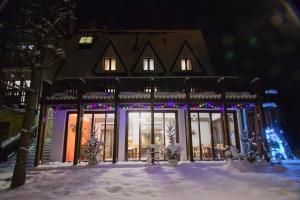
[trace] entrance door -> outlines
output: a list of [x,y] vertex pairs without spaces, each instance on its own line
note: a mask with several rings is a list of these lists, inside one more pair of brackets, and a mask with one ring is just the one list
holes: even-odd
[[65,149],[65,161],[70,162],[72,162],[74,159],[75,144],[76,130],[77,114],[69,114],[67,120],[66,136]]
[[[154,138],[155,144],[159,144],[161,149],[169,145],[170,143],[170,134],[172,138],[173,136],[174,141],[178,143],[176,116],[176,112],[159,112],[159,111],[154,113]],[[160,159],[162,160],[166,159],[163,150],[160,154]]]
[[[80,154],[80,160],[85,161],[86,159],[84,155],[84,152],[87,147],[87,142],[90,138],[91,133],[95,133],[96,136],[103,144],[101,153],[99,155],[99,160],[108,161],[112,160],[113,144],[114,122],[114,113],[90,113],[85,113],[83,116],[81,139]],[[66,134],[65,158],[65,161],[73,161],[74,157],[75,146],[76,128],[77,114],[70,113],[68,116]]]
[[130,160],[146,160],[147,158],[146,152],[148,147],[151,143],[151,112],[147,112],[143,111],[145,112],[128,112],[128,121],[127,150],[126,149],[127,155],[127,159]]

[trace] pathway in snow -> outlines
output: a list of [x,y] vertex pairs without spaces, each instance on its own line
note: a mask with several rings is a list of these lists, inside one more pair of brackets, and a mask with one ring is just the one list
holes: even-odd
[[205,200],[266,200],[270,199],[275,200],[300,200],[300,163],[294,164],[291,172],[286,168],[278,166],[272,167],[266,165],[260,166],[243,163],[235,162],[229,165],[222,162],[202,162],[198,163],[182,163],[177,168],[161,165],[149,166],[147,167],[143,164],[100,164],[94,167],[82,166],[63,166],[43,166],[28,172],[27,184],[15,190],[3,189],[0,192],[0,199],[20,199],[24,200],[43,199],[70,199],[74,200],[78,199],[91,200],[89,199],[138,200],[156,199],[165,200]]

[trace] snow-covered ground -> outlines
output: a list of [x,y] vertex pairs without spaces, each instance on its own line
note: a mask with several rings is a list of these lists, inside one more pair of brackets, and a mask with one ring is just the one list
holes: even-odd
[[300,161],[294,162],[286,163],[282,166],[271,166],[267,164],[255,165],[247,163],[235,162],[227,164],[223,162],[208,162],[182,163],[177,167],[168,166],[164,163],[152,166],[147,166],[143,163],[119,163],[114,165],[107,163],[101,163],[96,166],[92,167],[84,165],[74,166],[62,165],[57,163],[41,166],[33,170],[28,171],[27,181],[25,185],[17,189],[13,190],[8,189],[9,179],[1,179],[0,199],[20,199],[24,200],[43,199],[59,199],[63,200],[68,199],[77,200],[107,199],[120,200],[124,199],[133,200],[145,200],[149,199],[172,200],[199,200],[203,199],[216,200],[270,200],[300,200]]

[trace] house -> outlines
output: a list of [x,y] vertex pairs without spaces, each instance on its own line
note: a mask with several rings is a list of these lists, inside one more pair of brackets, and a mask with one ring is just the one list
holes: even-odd
[[[52,82],[43,82],[40,103],[40,116],[36,150],[35,165],[48,161],[71,162],[75,164],[86,160],[83,153],[91,133],[95,133],[97,137],[103,144],[103,150],[99,156],[100,160],[114,163],[120,161],[143,161],[147,159],[147,150],[151,144],[157,144],[163,147],[169,144],[168,130],[174,129],[177,143],[181,144],[183,149],[180,159],[193,161],[200,160],[222,160],[224,145],[234,145],[244,153],[247,147],[245,141],[249,138],[254,138],[258,145],[258,150],[262,153],[266,138],[265,129],[273,127],[272,115],[265,114],[270,107],[264,101],[272,102],[271,108],[275,108],[276,97],[272,94],[265,94],[265,87],[257,77],[251,80],[235,76],[219,76],[215,75],[201,30],[119,30],[93,29],[91,30],[79,30],[69,39],[65,42],[66,60],[56,71]],[[160,160],[166,159],[163,150],[160,154]],[[45,160],[45,151],[50,152],[49,158]]]

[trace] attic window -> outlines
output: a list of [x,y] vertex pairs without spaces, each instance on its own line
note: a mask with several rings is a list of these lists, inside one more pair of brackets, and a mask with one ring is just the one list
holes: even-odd
[[82,36],[81,38],[80,36],[79,45],[91,45],[93,42],[94,38],[91,36]]
[[190,58],[182,58],[181,61],[181,70],[184,71],[191,71],[192,69],[192,59]]
[[105,58],[103,59],[104,65],[104,71],[116,71],[117,65],[117,59],[115,58]]
[[144,58],[143,63],[143,70],[146,71],[154,71],[155,65],[155,58]]

